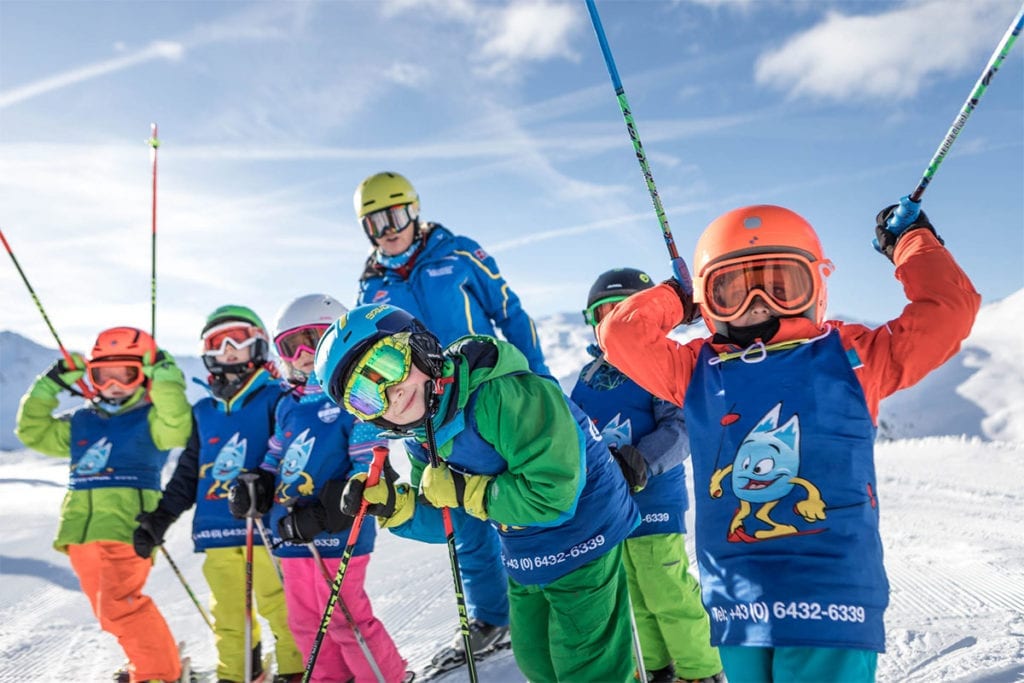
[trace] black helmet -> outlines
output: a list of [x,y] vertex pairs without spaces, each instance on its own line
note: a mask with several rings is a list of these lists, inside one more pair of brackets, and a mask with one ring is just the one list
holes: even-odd
[[589,291],[586,308],[583,312],[586,323],[593,326],[597,324],[594,314],[595,309],[602,304],[618,302],[637,292],[653,287],[654,283],[648,274],[640,270],[632,268],[615,268],[601,274],[594,283]]

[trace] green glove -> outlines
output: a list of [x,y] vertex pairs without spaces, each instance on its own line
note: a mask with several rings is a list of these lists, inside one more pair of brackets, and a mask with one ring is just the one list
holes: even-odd
[[435,507],[462,507],[468,513],[482,520],[487,520],[486,501],[487,486],[493,478],[485,475],[465,475],[452,471],[445,462],[435,467],[431,466],[425,468],[421,482],[421,491],[425,498]]
[[413,516],[415,509],[415,494],[406,483],[397,483],[398,476],[390,464],[390,460],[386,460],[382,474],[376,485],[366,487],[367,472],[356,473],[348,480],[342,493],[340,506],[343,513],[354,517],[358,514],[363,500],[368,503],[366,512],[377,517],[382,528],[396,527],[405,523]]
[[69,365],[66,359],[62,358],[57,360],[48,368],[46,372],[39,376],[33,386],[31,393],[43,397],[55,397],[64,390],[71,390],[73,385],[84,377],[86,372],[86,361],[80,353],[71,353],[71,358],[73,367]]
[[142,371],[145,377],[151,379],[155,382],[171,382],[180,384],[184,387],[184,377],[182,372],[177,366],[172,356],[167,352],[159,349],[154,358],[150,358],[151,353],[147,352],[143,355],[142,364]]

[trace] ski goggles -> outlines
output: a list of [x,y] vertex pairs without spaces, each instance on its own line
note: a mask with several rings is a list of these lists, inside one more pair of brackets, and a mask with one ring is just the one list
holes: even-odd
[[289,362],[294,362],[304,350],[314,356],[317,344],[329,325],[324,324],[313,324],[302,326],[285,331],[276,337],[274,341],[278,352],[282,359]]
[[401,204],[369,213],[361,218],[361,223],[364,230],[371,239],[377,239],[382,237],[389,231],[396,233],[403,232],[418,216],[412,204]]
[[816,291],[813,267],[807,258],[794,255],[750,260],[749,257],[724,261],[716,266],[704,279],[704,303],[712,318],[726,323],[741,316],[756,296],[761,295],[771,307],[783,315],[796,315],[808,309],[814,301]]
[[106,391],[114,387],[118,387],[126,391],[131,392],[141,385],[145,379],[142,369],[142,364],[138,359],[132,358],[130,359],[109,359],[93,362],[88,362],[87,366],[90,382],[97,391]]
[[216,356],[226,354],[229,345],[237,350],[253,345],[260,339],[265,338],[262,330],[255,326],[233,322],[229,322],[209,329],[202,337],[202,354],[208,356]]
[[583,313],[586,323],[591,326],[596,326],[614,307],[614,305],[628,298],[628,295],[616,295],[600,299],[583,311]]
[[343,404],[348,411],[363,421],[370,421],[380,417],[386,412],[389,407],[386,390],[406,380],[411,372],[412,356],[409,333],[401,333],[382,338],[365,352],[346,378],[339,378],[344,384],[343,390],[339,392],[337,386],[333,388],[332,395],[341,395]]

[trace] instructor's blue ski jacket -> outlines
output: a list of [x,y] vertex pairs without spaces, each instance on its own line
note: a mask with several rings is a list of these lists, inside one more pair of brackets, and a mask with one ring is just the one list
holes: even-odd
[[454,234],[440,224],[428,223],[421,227],[425,234],[421,239],[422,246],[408,264],[398,269],[386,268],[377,261],[375,252],[368,259],[360,283],[358,304],[388,304],[400,307],[420,320],[446,345],[465,335],[495,336],[495,327],[525,355],[533,372],[548,375],[534,323],[523,309],[520,300],[500,274],[496,261],[471,239]]

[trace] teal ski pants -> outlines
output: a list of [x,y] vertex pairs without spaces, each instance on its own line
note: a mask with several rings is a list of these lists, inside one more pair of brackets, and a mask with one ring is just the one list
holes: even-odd
[[625,542],[623,559],[629,582],[629,589],[642,649],[645,669],[649,671],[660,669],[674,662],[677,676],[684,679],[698,679],[715,675],[723,669],[717,649],[710,645],[710,623],[702,603],[699,582],[689,573],[683,533],[649,535],[629,538]]
[[635,661],[633,657],[627,581],[622,561],[622,547],[620,543],[609,552],[547,585],[522,585],[509,578],[510,626],[513,652],[518,666],[531,683],[634,683]]
[[774,648],[722,646],[720,650],[729,683],[817,683],[821,681],[832,683],[872,683],[876,680],[877,652],[858,649],[795,647],[778,647]]

